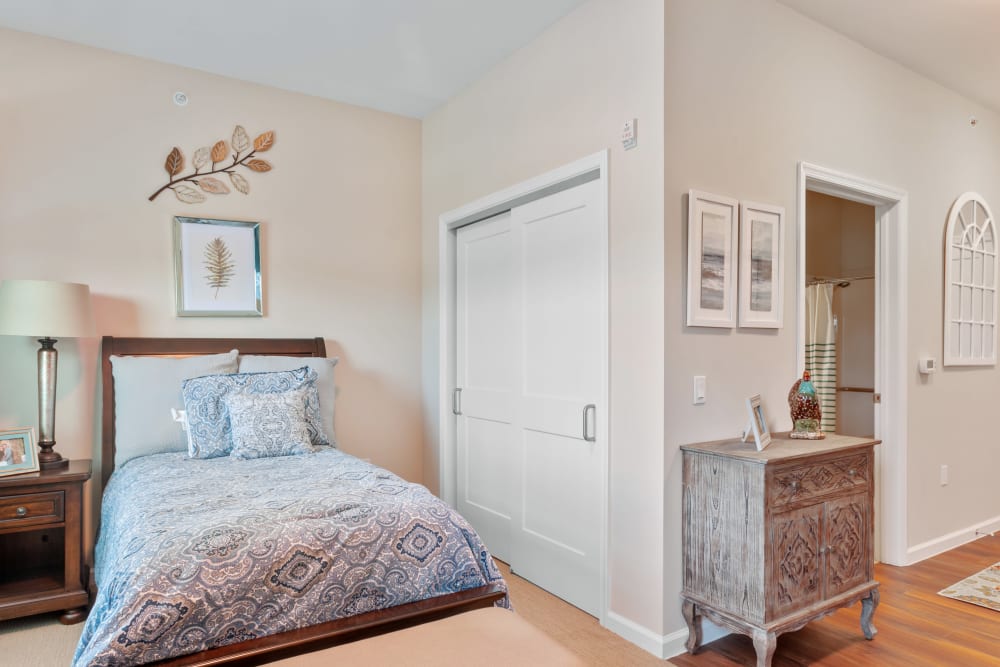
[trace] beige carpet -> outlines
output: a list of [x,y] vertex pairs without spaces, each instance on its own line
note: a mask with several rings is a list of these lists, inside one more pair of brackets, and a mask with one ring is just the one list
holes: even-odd
[[85,623],[66,626],[59,623],[59,613],[51,613],[0,622],[0,665],[24,667],[64,667],[70,665],[78,641]]
[[[600,626],[596,619],[510,572],[506,564],[498,563],[510,588],[511,599],[516,611],[526,620],[575,653],[588,664],[603,667],[619,667],[670,666],[670,662],[659,659]],[[63,626],[58,621],[58,614],[47,614],[0,622],[0,666],[23,667],[64,667],[69,665],[84,625]]]
[[997,563],[939,592],[939,595],[974,604],[1000,612],[1000,563]]

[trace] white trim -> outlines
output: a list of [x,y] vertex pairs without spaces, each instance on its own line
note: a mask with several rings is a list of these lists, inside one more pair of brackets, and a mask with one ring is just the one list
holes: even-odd
[[905,565],[909,563],[907,547],[907,271],[908,193],[867,179],[801,161],[798,168],[797,228],[796,365],[799,376],[803,372],[805,341],[805,250],[806,194],[809,190],[875,206],[877,223],[877,261],[876,272],[878,293],[876,319],[876,387],[882,396],[880,409],[876,411],[875,435],[883,441],[880,454],[882,475],[876,490],[881,499],[880,527],[882,532],[881,560],[891,565]]
[[601,248],[602,266],[601,293],[602,313],[601,403],[606,414],[598,416],[596,421],[598,441],[604,443],[601,477],[600,556],[599,576],[601,583],[599,618],[602,625],[607,625],[610,584],[608,575],[609,499],[610,402],[609,397],[609,244],[608,151],[604,150],[442,214],[439,218],[438,234],[439,360],[438,396],[439,400],[438,422],[440,437],[438,445],[439,469],[439,491],[443,500],[454,507],[456,503],[456,421],[451,412],[451,396],[455,386],[456,230],[460,227],[494,215],[515,206],[591,180],[600,180],[600,202],[598,208],[602,218]]
[[907,552],[908,564],[913,564],[932,557],[981,538],[986,534],[991,534],[995,532],[1000,532],[1000,516],[996,516],[990,519],[919,544],[909,548]]
[[[664,635],[659,635],[645,627],[613,611],[608,611],[605,627],[618,635],[660,659],[667,659],[687,652],[686,645],[689,633],[686,627]],[[710,643],[730,634],[729,630],[716,625],[706,619],[702,619],[702,645]]]
[[688,636],[687,628],[666,635],[659,635],[645,627],[623,616],[612,611],[608,611],[604,626],[616,634],[655,656],[660,659],[664,659],[686,652],[685,644]]

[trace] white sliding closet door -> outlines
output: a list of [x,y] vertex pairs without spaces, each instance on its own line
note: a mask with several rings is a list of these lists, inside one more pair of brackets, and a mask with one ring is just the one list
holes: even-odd
[[460,411],[457,426],[458,510],[475,528],[493,554],[508,563],[511,558],[511,516],[516,499],[512,493],[512,481],[519,474],[513,444],[516,438],[513,423],[515,371],[511,363],[515,352],[512,339],[514,330],[514,265],[510,227],[510,213],[503,214],[460,229],[457,233],[457,318],[456,345],[459,395],[454,398]]
[[[458,230],[458,386],[462,388],[458,433],[460,510],[482,534],[488,547],[520,575],[593,615],[600,613],[603,480],[606,445],[598,430],[598,420],[606,420],[602,347],[605,343],[603,228],[599,182],[593,181],[515,207],[501,224],[496,218]],[[477,257],[471,249],[487,239],[491,249]],[[490,507],[488,518],[481,508]]]
[[594,616],[598,615],[600,599],[601,480],[604,443],[597,440],[597,419],[607,419],[606,408],[600,404],[601,390],[602,300],[603,296],[599,183],[591,182],[526,204],[512,210],[512,225],[519,262],[518,328],[522,334],[518,363],[521,500],[515,507],[515,571],[521,575]]

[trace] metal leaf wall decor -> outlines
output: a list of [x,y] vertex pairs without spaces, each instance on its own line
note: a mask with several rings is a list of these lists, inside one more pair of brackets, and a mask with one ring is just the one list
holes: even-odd
[[192,204],[204,202],[207,198],[205,193],[219,195],[230,194],[230,186],[214,174],[226,174],[233,188],[243,194],[248,194],[250,185],[246,178],[236,171],[236,167],[243,167],[253,172],[262,173],[270,171],[273,166],[267,161],[259,158],[256,154],[268,151],[275,143],[275,131],[267,131],[257,136],[252,143],[245,129],[237,124],[228,146],[226,140],[219,140],[210,147],[206,146],[196,149],[192,159],[192,173],[182,176],[185,165],[184,156],[178,147],[173,147],[165,160],[164,167],[169,177],[168,182],[147,198],[152,201],[164,191],[170,189],[181,202]]

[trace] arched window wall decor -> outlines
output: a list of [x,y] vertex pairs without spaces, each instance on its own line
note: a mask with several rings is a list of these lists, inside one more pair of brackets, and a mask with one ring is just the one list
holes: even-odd
[[998,258],[997,235],[994,219],[984,199],[976,193],[968,192],[957,198],[949,213],[945,245],[946,278],[945,283],[944,366],[995,365],[997,337],[997,290]]

